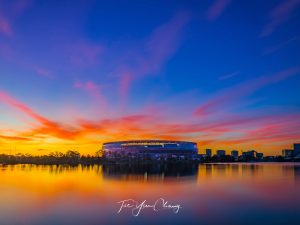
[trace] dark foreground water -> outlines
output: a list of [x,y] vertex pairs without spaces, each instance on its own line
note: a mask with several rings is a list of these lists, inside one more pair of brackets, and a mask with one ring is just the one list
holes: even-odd
[[[29,225],[42,224],[81,224],[85,225],[94,224],[212,224],[244,224],[285,224],[300,224],[300,164],[288,163],[267,163],[263,164],[223,164],[192,166],[146,166],[142,167],[116,166],[92,166],[88,167],[44,166],[19,165],[11,166],[0,166],[0,225],[23,224]],[[128,208],[123,208],[119,212],[122,200],[126,200]],[[145,207],[139,211],[139,205],[143,202]]]

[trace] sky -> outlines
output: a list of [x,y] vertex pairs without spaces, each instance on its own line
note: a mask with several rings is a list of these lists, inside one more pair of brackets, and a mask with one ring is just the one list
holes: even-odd
[[254,149],[269,155],[281,154],[281,150],[289,148],[295,142],[300,142],[300,0],[253,0],[249,1],[227,0],[176,1],[172,0],[149,1],[143,0],[122,1],[70,0],[49,1],[29,0],[0,0],[0,153],[13,154],[19,153],[41,155],[56,151],[76,150],[83,154],[90,154],[100,149],[103,142],[121,140],[154,139],[195,141],[202,153],[206,148],[244,151]]

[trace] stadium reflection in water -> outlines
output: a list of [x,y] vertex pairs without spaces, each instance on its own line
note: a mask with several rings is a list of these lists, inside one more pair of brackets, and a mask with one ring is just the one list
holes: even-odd
[[171,164],[139,164],[141,165],[136,164],[130,165],[131,164],[109,165],[103,165],[103,177],[106,179],[111,179],[134,180],[146,180],[144,181],[151,180],[162,181],[168,179],[182,178],[184,177],[188,179],[192,179],[196,180],[197,176],[198,168],[198,164],[190,164],[184,163],[176,164]]
[[[0,166],[0,224],[23,224],[27,225],[44,224],[142,224],[262,224],[299,224],[300,194],[300,164],[288,163],[268,163],[264,164],[211,164],[195,166],[182,165],[178,167],[173,165],[137,166],[122,165],[114,166],[38,166],[28,165]],[[144,209],[138,217],[133,217],[129,209],[117,214],[119,207],[117,202],[129,198],[134,199],[139,202],[146,200],[148,204],[152,203],[159,198],[163,198],[171,204],[180,204],[182,208],[177,215],[168,210],[156,212],[150,209]]]

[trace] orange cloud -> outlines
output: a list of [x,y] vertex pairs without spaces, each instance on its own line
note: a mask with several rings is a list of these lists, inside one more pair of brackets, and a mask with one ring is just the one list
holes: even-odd
[[24,104],[20,102],[6,93],[2,91],[0,91],[0,101],[4,102],[4,103],[17,109],[21,111],[30,117],[36,120],[41,123],[51,123],[51,121],[50,121],[44,117],[36,113],[30,108]]
[[0,135],[0,139],[2,139],[10,141],[29,141],[33,139],[25,137],[12,136],[8,136]]
[[119,117],[94,120],[79,119],[70,125],[51,120],[39,114],[23,103],[15,99],[1,90],[0,95],[0,101],[8,105],[13,107],[33,119],[39,123],[34,124],[26,131],[15,131],[15,135],[2,135],[0,138],[6,142],[11,141],[17,141],[19,145],[27,141],[34,142],[36,147],[40,141],[45,141],[53,139],[61,139],[58,141],[53,141],[53,147],[56,142],[67,143],[71,142],[84,145],[89,144],[99,148],[101,143],[106,141],[138,139],[163,139],[178,140],[183,139],[198,142],[200,149],[206,146],[212,147],[215,146],[246,146],[248,145],[262,147],[267,143],[278,143],[290,141],[294,141],[300,139],[299,127],[297,125],[300,121],[300,114],[289,115],[287,114],[246,116],[242,114],[238,116],[234,115],[225,115],[219,119],[188,122],[182,122],[168,121],[158,114],[135,114]]

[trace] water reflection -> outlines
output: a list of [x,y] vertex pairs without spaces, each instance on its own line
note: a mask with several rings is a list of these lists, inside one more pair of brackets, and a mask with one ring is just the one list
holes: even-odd
[[300,176],[300,164],[298,163],[251,163],[239,163],[241,164],[235,163],[227,164],[200,164],[198,171],[198,179],[204,178],[208,178],[227,179],[234,177],[236,179],[246,179],[253,178],[258,179],[262,178],[268,180],[276,178],[281,179],[287,179],[291,181],[299,182]]
[[[183,165],[179,166],[171,165],[135,165],[75,166],[40,166],[30,165],[0,166],[0,224],[22,224],[26,225],[45,224],[82,224],[86,225],[93,224],[227,224],[299,224],[298,214],[300,207],[300,164],[288,163],[279,164],[274,163],[246,164],[219,164]],[[161,197],[175,204],[181,204],[183,208],[177,215],[169,211],[155,212],[146,209],[138,218],[134,218],[128,210],[117,215],[118,201],[130,198],[140,201],[146,200],[152,202]]]
[[296,185],[299,186],[300,186],[300,166],[294,166],[292,172],[295,179]]
[[196,175],[198,171],[198,165],[194,164],[188,164],[148,164],[147,165],[141,164],[131,164],[109,165],[103,165],[103,177],[106,179],[110,179],[133,180],[142,180],[146,181],[151,180],[162,181],[168,179],[180,178],[196,179],[197,177]]

